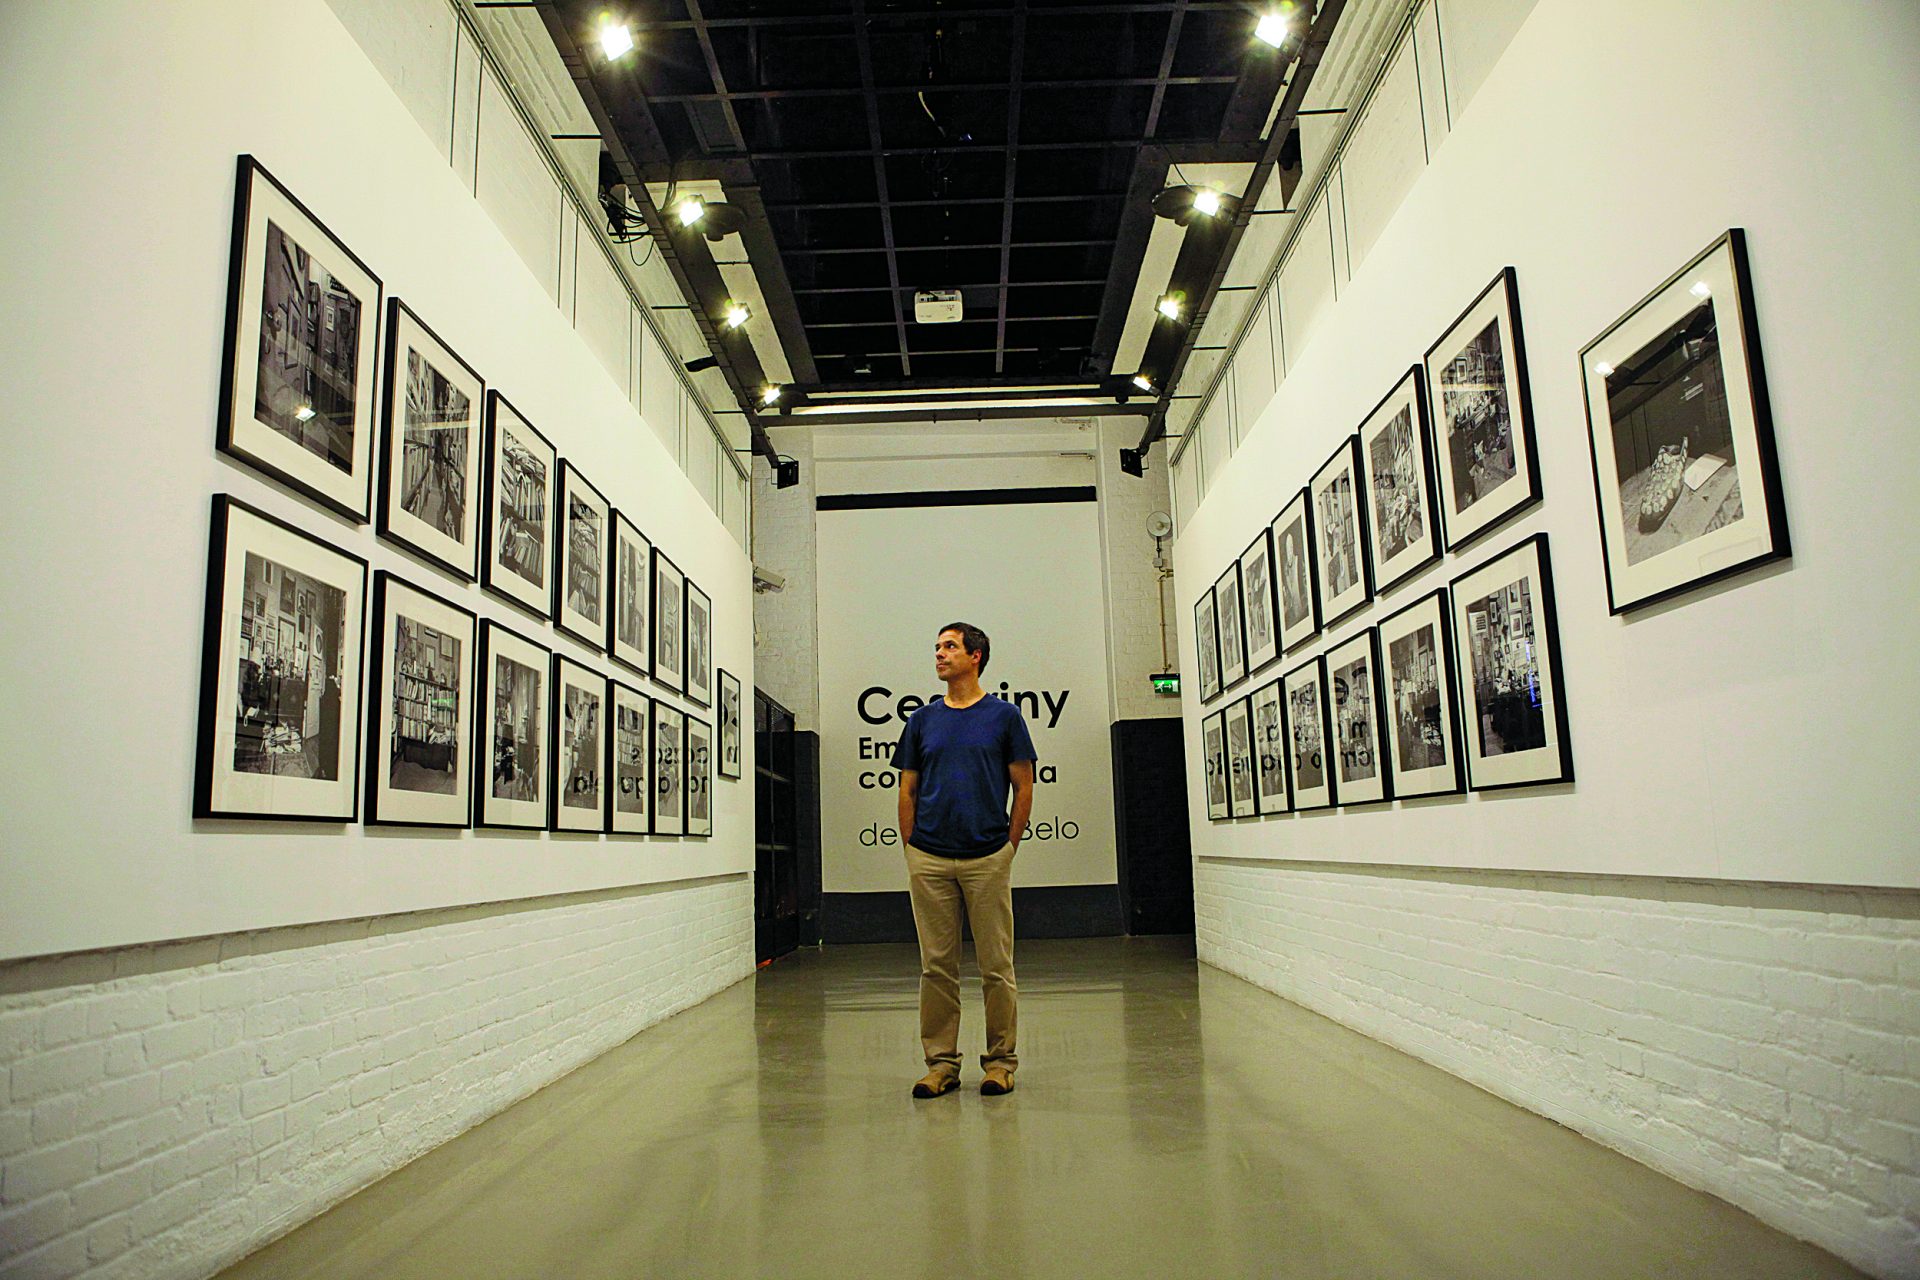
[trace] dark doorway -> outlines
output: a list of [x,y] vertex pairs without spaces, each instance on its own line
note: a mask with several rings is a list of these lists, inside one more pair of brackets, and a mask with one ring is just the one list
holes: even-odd
[[763,963],[787,954],[800,945],[818,945],[820,878],[818,823],[817,736],[796,731],[793,713],[758,689],[754,690],[756,826],[756,960]]
[[1111,729],[1115,797],[1117,872],[1126,931],[1131,934],[1180,934],[1194,931],[1192,862],[1184,788],[1186,774],[1181,719],[1175,717],[1116,721]]

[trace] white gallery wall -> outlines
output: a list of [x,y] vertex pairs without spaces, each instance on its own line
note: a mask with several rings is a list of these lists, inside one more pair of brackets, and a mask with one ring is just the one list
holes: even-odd
[[[1329,216],[1330,279],[1324,292],[1283,276],[1275,297],[1285,376],[1271,396],[1217,397],[1202,413],[1200,468],[1186,468],[1176,563],[1182,640],[1192,640],[1192,603],[1500,269],[1516,268],[1544,501],[1500,530],[1422,573],[1234,691],[1236,697],[1538,531],[1550,538],[1575,780],[1574,784],[1230,823],[1206,822],[1199,721],[1223,704],[1187,699],[1189,786],[1202,955],[1606,1141],[1885,1275],[1920,1275],[1920,1068],[1910,1051],[1920,1023],[1920,840],[1901,766],[1920,685],[1907,632],[1920,585],[1910,514],[1920,503],[1920,439],[1906,426],[1920,383],[1920,262],[1911,253],[1920,13],[1900,2],[1792,10],[1734,3],[1589,5],[1539,0],[1441,138],[1419,126],[1430,62],[1376,105],[1349,155],[1411,155],[1374,171],[1405,183],[1376,224]],[[1793,557],[1623,618],[1608,613],[1577,350],[1731,226],[1746,228]]]

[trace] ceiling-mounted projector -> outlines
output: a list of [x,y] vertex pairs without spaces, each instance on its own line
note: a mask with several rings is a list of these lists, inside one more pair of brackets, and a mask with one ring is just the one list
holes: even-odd
[[950,323],[961,321],[963,312],[962,295],[959,290],[916,291],[914,298],[914,316],[917,323],[928,324]]

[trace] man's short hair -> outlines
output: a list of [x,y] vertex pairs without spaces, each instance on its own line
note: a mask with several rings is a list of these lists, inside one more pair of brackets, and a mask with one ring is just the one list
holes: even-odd
[[941,628],[940,634],[953,631],[960,636],[963,647],[968,653],[978,655],[978,671],[984,673],[990,657],[990,640],[986,633],[978,627],[966,622],[956,622]]

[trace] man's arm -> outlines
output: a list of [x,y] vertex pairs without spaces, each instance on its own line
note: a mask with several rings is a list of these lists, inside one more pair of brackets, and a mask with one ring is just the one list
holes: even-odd
[[1009,763],[1008,770],[1013,792],[1012,807],[1010,818],[1010,841],[1016,851],[1029,820],[1033,804],[1035,772],[1033,760],[1021,760]]
[[906,770],[898,774],[898,825],[903,845],[910,841],[914,826],[917,799],[918,771]]

